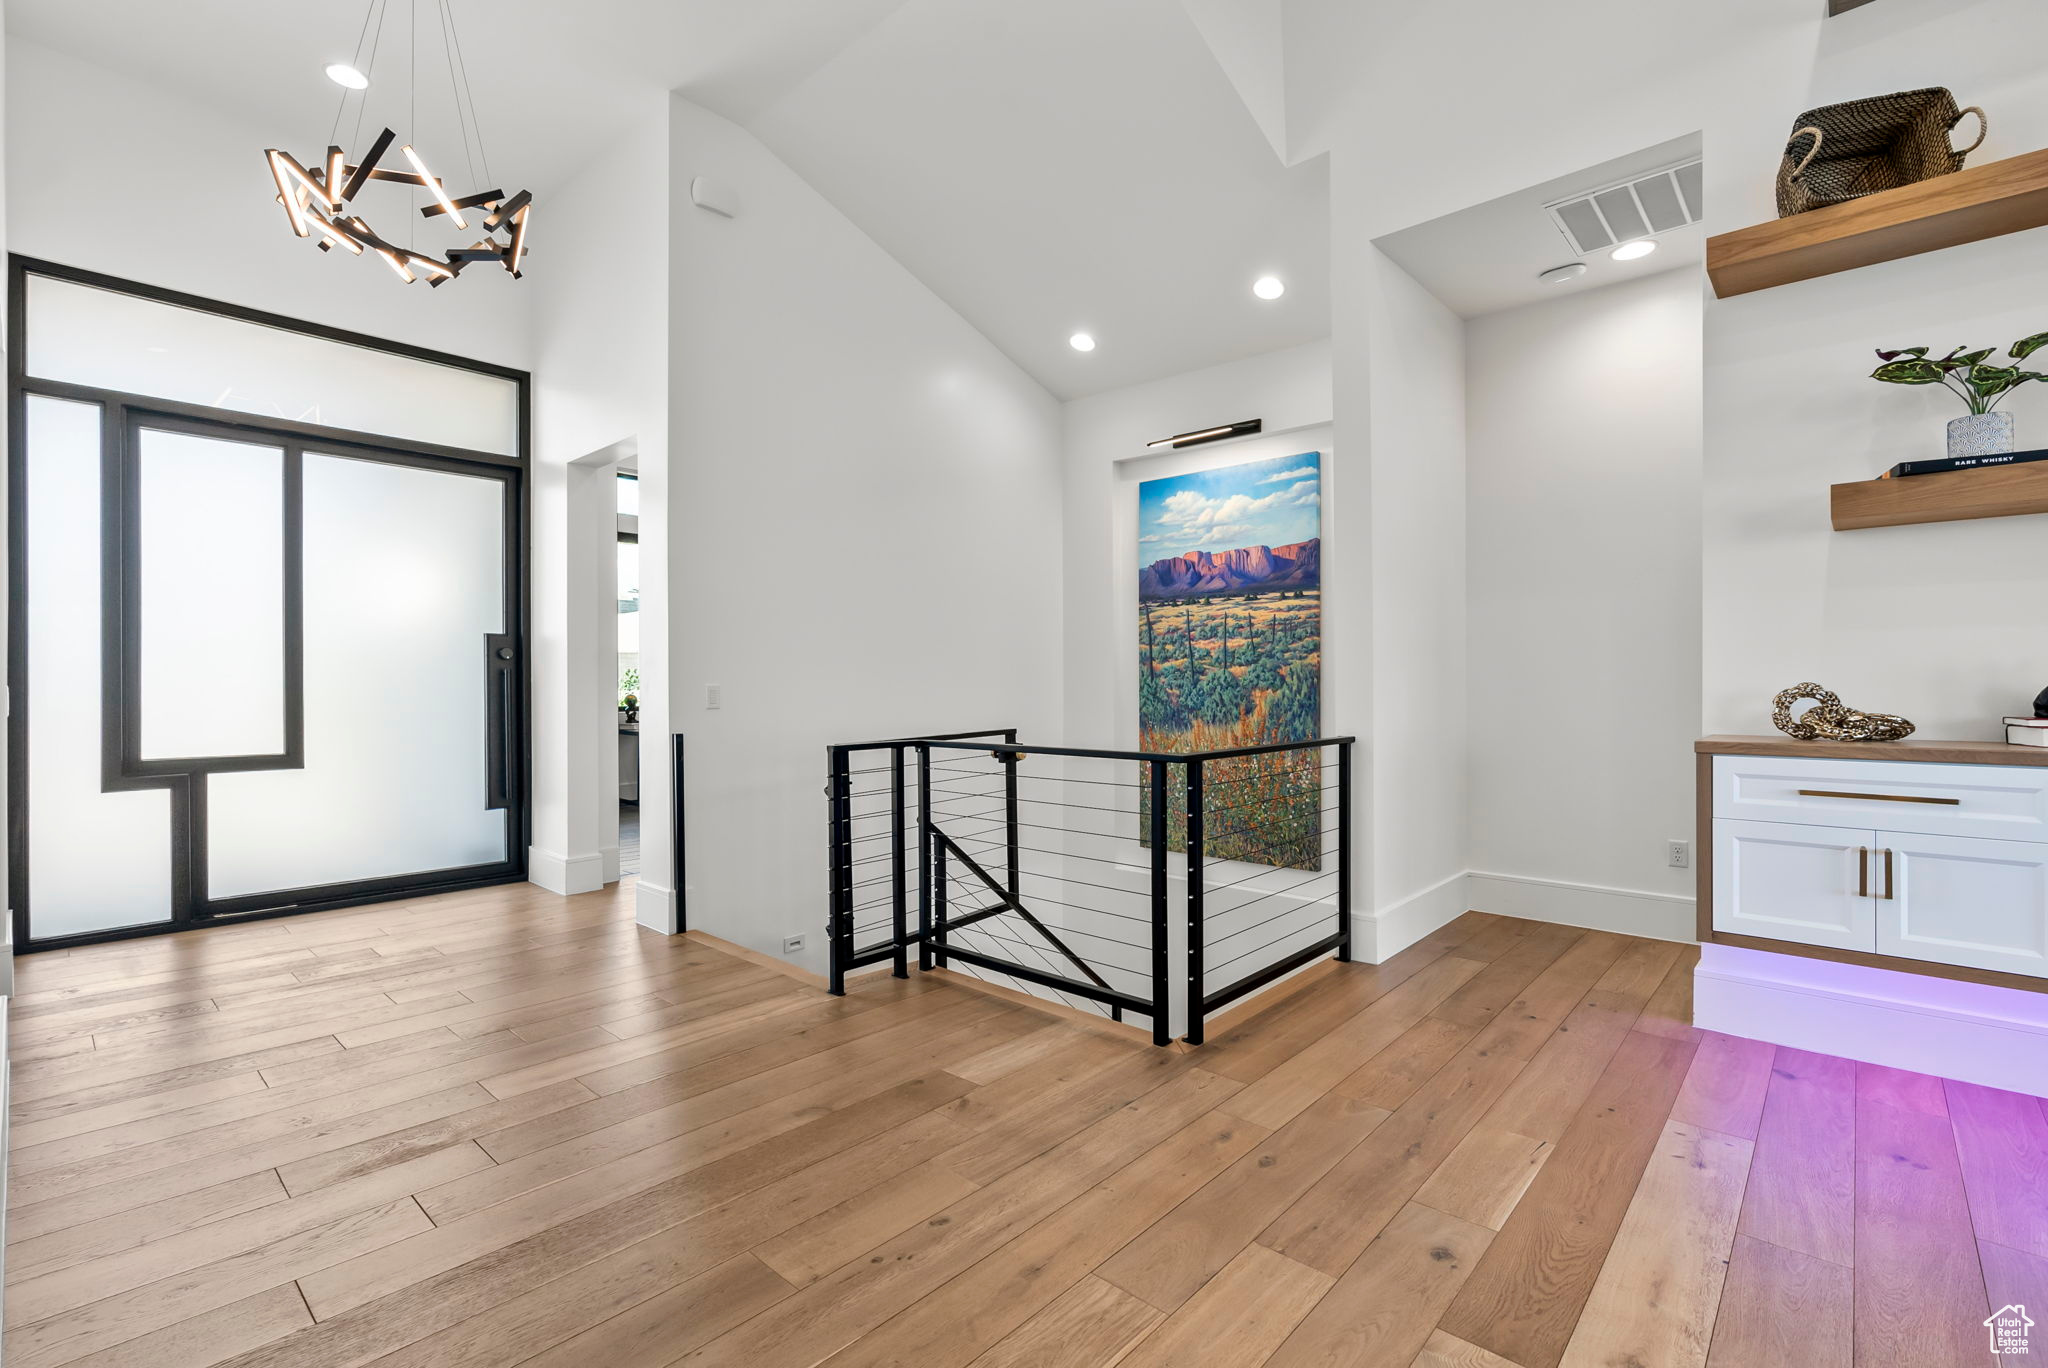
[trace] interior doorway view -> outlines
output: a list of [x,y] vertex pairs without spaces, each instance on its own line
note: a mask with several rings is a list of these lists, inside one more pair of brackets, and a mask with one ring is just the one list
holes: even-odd
[[617,476],[617,592],[618,754],[619,804],[618,827],[619,874],[636,875],[640,867],[640,774],[641,766],[639,708],[642,684],[640,665],[639,475],[622,472]]
[[522,473],[525,375],[17,258],[13,280],[10,567],[17,602],[10,638],[11,877],[17,945],[42,948],[523,878],[526,841]]

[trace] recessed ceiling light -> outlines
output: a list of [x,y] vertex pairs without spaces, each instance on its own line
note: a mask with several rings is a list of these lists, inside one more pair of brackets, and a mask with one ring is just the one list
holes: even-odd
[[325,73],[329,79],[350,90],[365,90],[369,84],[368,77],[351,65],[344,63],[336,63],[326,66]]
[[1538,277],[1539,281],[1548,284],[1559,284],[1572,282],[1584,276],[1589,268],[1584,262],[1574,262],[1542,271]]
[[1070,337],[1069,344],[1074,350],[1082,352],[1090,352],[1095,349],[1096,343],[1092,335],[1085,332],[1077,332]]
[[1281,297],[1285,291],[1285,284],[1279,277],[1269,275],[1258,278],[1252,286],[1253,292],[1259,299],[1272,300]]
[[1614,249],[1611,255],[1612,260],[1622,261],[1635,260],[1655,252],[1657,244],[1651,239],[1638,239],[1623,243]]

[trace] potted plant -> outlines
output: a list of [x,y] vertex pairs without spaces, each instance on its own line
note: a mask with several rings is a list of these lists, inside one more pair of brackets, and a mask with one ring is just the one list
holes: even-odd
[[637,696],[637,691],[640,685],[640,678],[637,669],[627,669],[621,676],[619,687],[620,693],[619,710],[625,723],[637,723],[639,702]]
[[1951,420],[1947,427],[1947,455],[1953,459],[2006,453],[2014,450],[2012,414],[1994,410],[2008,395],[2025,383],[2048,380],[2048,374],[2022,370],[2019,364],[2048,343],[2048,331],[2019,340],[2008,348],[2010,364],[1988,364],[1995,347],[1965,352],[1960,346],[1943,358],[1929,359],[1927,346],[1875,352],[1881,363],[1870,377],[1888,383],[1915,385],[1940,384],[1965,401],[1969,415]]

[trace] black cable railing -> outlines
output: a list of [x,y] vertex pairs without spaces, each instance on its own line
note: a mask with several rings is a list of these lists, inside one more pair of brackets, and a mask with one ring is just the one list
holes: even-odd
[[904,978],[914,947],[919,969],[953,969],[1114,1019],[1148,1017],[1156,1044],[1168,1044],[1177,1018],[1189,1043],[1201,1044],[1206,1016],[1329,954],[1348,961],[1351,951],[1351,737],[1326,738],[1180,754],[1022,745],[1014,728],[833,746],[828,749],[830,986],[842,994],[848,972],[885,961]]

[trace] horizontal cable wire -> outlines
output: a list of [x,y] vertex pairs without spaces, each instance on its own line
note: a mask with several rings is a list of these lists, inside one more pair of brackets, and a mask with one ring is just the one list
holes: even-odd
[[[1319,873],[1323,871],[1303,871],[1292,866],[1268,865],[1228,883],[1217,884],[1204,881],[1204,889],[1209,892],[1223,892],[1254,879],[1285,873]],[[1213,857],[1207,854],[1205,837],[1205,864],[1212,858],[1221,863],[1240,863],[1244,862],[1234,857],[1220,856]],[[1320,856],[1329,856],[1336,852],[1329,850],[1317,851]]]
[[1219,962],[1212,966],[1205,966],[1205,977],[1207,968],[1219,968],[1278,944],[1308,928],[1297,928],[1261,945]]
[[1306,906],[1287,909],[1255,923],[1204,942],[1204,949],[1214,948],[1231,939],[1255,932],[1288,917],[1313,913],[1320,917],[1326,916],[1326,910],[1311,906]]
[[[1290,888],[1273,890],[1260,897],[1213,914],[1207,913],[1205,908],[1205,915],[1224,916],[1234,915],[1271,898],[1297,892],[1311,884],[1336,875],[1339,871],[1327,871],[1311,876],[1301,884]],[[1320,898],[1311,901],[1320,902]],[[1230,935],[1240,934],[1234,932]]]
[[[1077,928],[1063,925],[1057,928],[1060,934],[1070,933],[1136,949],[1149,951],[1149,942],[1142,943],[1122,940]],[[1000,920],[1000,918],[994,918],[985,920],[965,929],[976,931],[985,930],[991,920]],[[1003,907],[1007,909],[1007,904],[999,902],[974,910],[978,911],[985,911],[993,907]],[[1023,945],[1027,948],[1037,948],[1029,943],[1015,940],[1013,943]],[[954,919],[949,910],[948,921],[948,934],[951,934],[951,923]],[[995,935],[991,932],[991,939],[1006,939]],[[1016,916],[1014,911],[1006,911],[1005,915]],[[1029,922],[1023,922],[1024,927],[1029,927]],[[1113,966],[1109,967],[1128,968],[1125,966]]]
[[[1149,785],[1135,781],[1116,781],[1087,779],[1074,776],[1057,776],[1025,773],[1016,776],[1021,780],[1055,783],[1079,783],[1100,786],[1143,788]],[[934,765],[934,772],[952,773],[973,778],[1000,779],[1004,776],[998,771],[977,771],[953,769],[943,769]]]
[[[1060,997],[1063,1003],[1071,1007],[1075,1006],[1073,999],[1060,989],[1045,985],[1051,991]],[[982,931],[978,926],[964,930],[961,934],[966,935],[982,934],[984,938],[992,940],[999,939]],[[1045,961],[1048,969],[1057,972],[1056,967],[1042,952],[1038,952],[1041,959]],[[1035,947],[1025,946],[1024,948],[1035,950]],[[1028,986],[1021,991],[1030,992]],[[1022,979],[1016,982],[1023,983]]]

